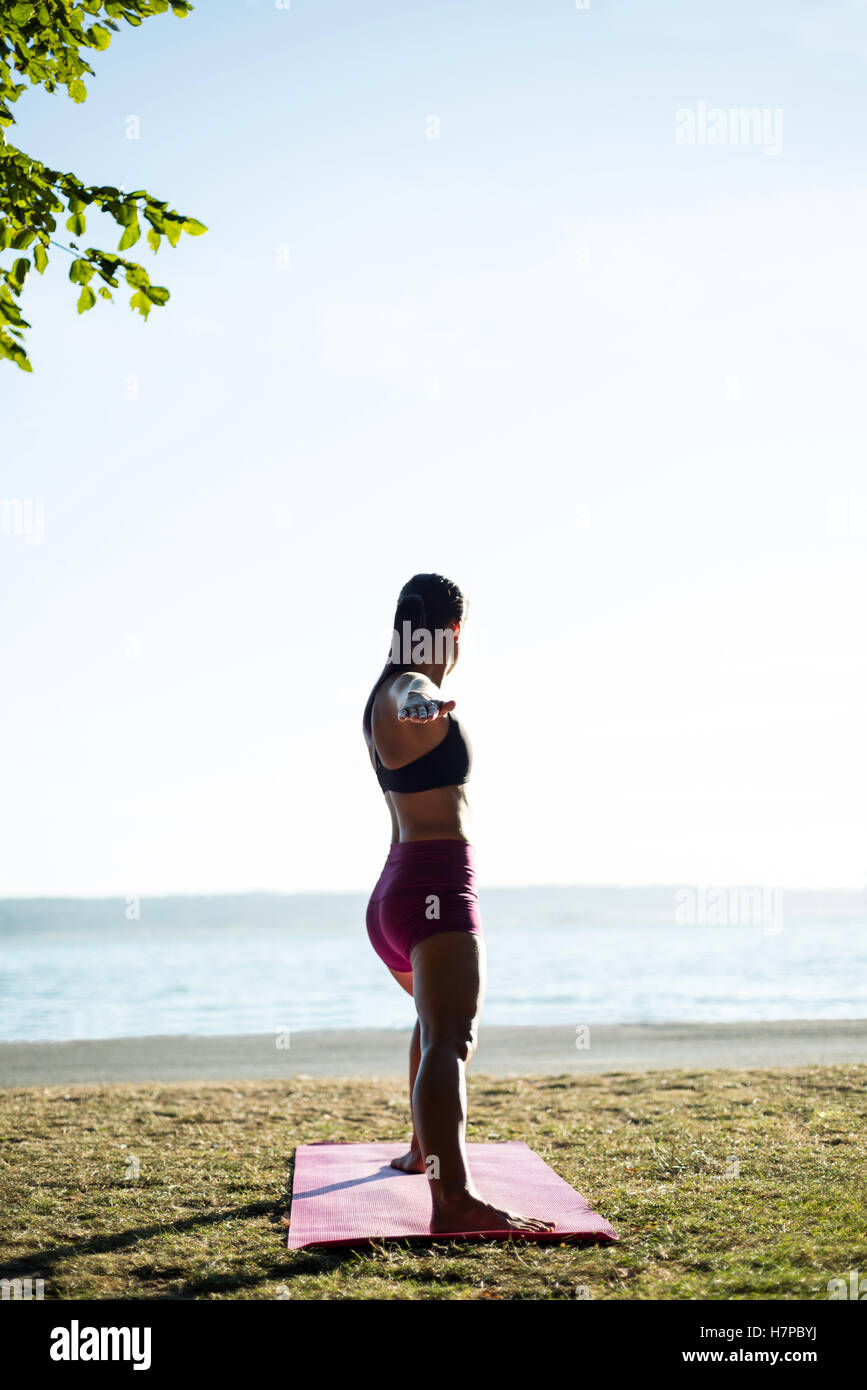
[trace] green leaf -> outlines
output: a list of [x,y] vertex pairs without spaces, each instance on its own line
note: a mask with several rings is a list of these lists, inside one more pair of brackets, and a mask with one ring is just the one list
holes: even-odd
[[88,261],[82,258],[76,258],[72,263],[69,270],[69,277],[70,281],[86,286],[94,274],[94,266]]
[[107,300],[112,301],[112,296],[109,289],[103,286],[99,288],[98,293],[100,296]]
[[119,224],[125,227],[129,226],[138,221],[138,209],[135,201],[127,200],[113,205],[109,205],[108,209]]
[[80,235],[84,233],[86,229],[86,221],[84,213],[75,213],[66,220],[66,227],[73,235]]
[[131,307],[138,310],[146,320],[151,308],[151,302],[141,289],[131,297],[130,302]]
[[172,246],[177,246],[180,239],[183,228],[182,223],[173,219],[167,218],[164,221],[164,228],[165,234]]
[[0,296],[0,319],[18,328],[23,327],[29,327],[28,322],[23,319],[19,308],[11,293],[4,284]]
[[80,79],[76,79],[69,84],[69,93],[72,99],[77,103],[82,103],[86,100],[87,92],[85,85]]
[[96,296],[93,290],[86,284],[82,289],[77,304],[77,308],[79,315],[93,307],[96,302]]
[[127,226],[119,242],[118,247],[119,251],[124,251],[128,249],[139,240],[141,233],[140,228],[137,221]]
[[29,258],[24,257],[16,259],[11,270],[11,275],[19,287],[23,287],[30,269],[31,264]]
[[99,50],[103,50],[109,47],[111,40],[111,32],[100,25],[94,25],[88,32],[88,37],[95,40],[96,46]]
[[147,241],[154,253],[157,253],[160,247],[161,241],[160,233],[151,227],[147,234]]
[[12,339],[0,335],[0,357],[5,357],[11,360],[24,371],[32,373],[32,367],[23,348]]
[[189,234],[195,236],[201,235],[207,231],[207,227],[196,219],[192,218],[186,218],[183,224],[183,230]]
[[168,289],[158,286],[149,286],[142,291],[152,303],[161,306],[167,302],[170,296]]
[[38,272],[42,274],[46,268],[48,263],[48,256],[43,245],[40,243],[35,247],[34,254],[35,265]]

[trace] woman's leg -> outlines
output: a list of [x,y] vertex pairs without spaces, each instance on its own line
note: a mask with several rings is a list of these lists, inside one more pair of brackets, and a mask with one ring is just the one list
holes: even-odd
[[473,1184],[468,1165],[465,1140],[466,1118],[465,1066],[475,1049],[484,988],[485,948],[482,937],[468,932],[444,931],[417,943],[412,953],[414,995],[420,1023],[421,1057],[412,1094],[413,1115],[425,1170],[430,1182],[432,1201],[431,1231],[475,1231],[511,1229],[551,1229],[553,1222],[501,1210],[486,1202]]
[[[419,1173],[425,1171],[415,1125],[413,1120],[413,1130],[410,1148],[406,1154],[392,1160],[390,1165],[404,1172]],[[410,1043],[409,1068],[409,1081],[410,1111],[412,1116],[412,1098],[421,1055],[420,1042],[420,1026],[417,1019],[414,1027]]]

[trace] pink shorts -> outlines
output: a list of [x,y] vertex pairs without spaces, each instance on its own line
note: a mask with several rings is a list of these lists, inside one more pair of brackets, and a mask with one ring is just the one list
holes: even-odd
[[411,951],[421,941],[440,932],[461,931],[481,936],[482,927],[477,894],[473,847],[463,840],[434,839],[392,844],[384,868],[368,904],[366,920],[368,934],[375,951],[390,969],[406,973],[412,970]]

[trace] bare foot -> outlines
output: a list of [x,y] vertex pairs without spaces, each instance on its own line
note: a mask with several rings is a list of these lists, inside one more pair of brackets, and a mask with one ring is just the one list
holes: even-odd
[[554,1229],[555,1222],[525,1216],[497,1208],[477,1195],[465,1193],[454,1199],[440,1199],[435,1205],[430,1225],[431,1232],[478,1232],[507,1230],[540,1232]]
[[420,1150],[413,1140],[409,1152],[390,1161],[390,1166],[407,1173],[425,1173],[425,1165]]

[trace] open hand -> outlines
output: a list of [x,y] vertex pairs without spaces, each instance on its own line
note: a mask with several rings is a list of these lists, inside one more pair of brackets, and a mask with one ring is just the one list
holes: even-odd
[[443,716],[455,708],[455,700],[439,700],[424,696],[420,691],[409,691],[404,697],[398,710],[398,720],[409,720],[417,723],[426,722],[431,722]]

